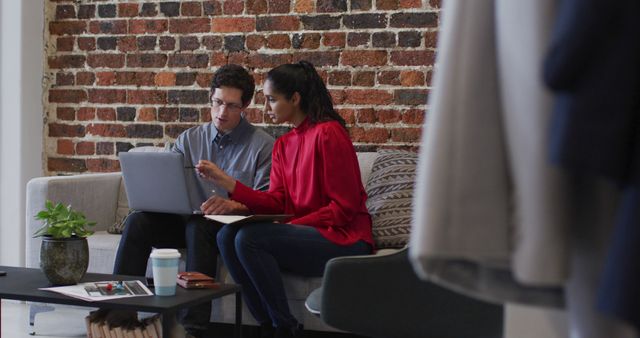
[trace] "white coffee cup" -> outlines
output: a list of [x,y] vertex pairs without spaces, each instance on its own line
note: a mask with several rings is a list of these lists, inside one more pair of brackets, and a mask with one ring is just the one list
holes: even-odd
[[150,256],[152,260],[152,268],[154,283],[155,294],[159,296],[171,296],[175,295],[179,262],[180,254],[177,249],[154,249]]

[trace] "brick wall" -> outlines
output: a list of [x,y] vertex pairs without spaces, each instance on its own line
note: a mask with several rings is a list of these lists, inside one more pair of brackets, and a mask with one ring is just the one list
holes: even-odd
[[374,149],[378,147],[414,148],[418,146],[431,75],[439,13],[439,0],[284,0],[144,1],[133,2],[109,1],[48,0],[45,17],[45,169],[48,174],[118,171],[117,153],[141,145],[162,145],[173,140],[183,130],[210,119],[208,104],[208,89],[211,77],[216,68],[227,63],[238,63],[254,71],[259,91],[247,112],[247,119],[277,135],[286,131],[286,127],[271,125],[262,112],[264,98],[259,92],[265,73],[274,66],[305,59],[315,64],[327,82],[337,108],[348,124],[353,141],[358,149]]

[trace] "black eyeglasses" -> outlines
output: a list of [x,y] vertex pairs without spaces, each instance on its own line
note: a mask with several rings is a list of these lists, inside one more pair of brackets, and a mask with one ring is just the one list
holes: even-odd
[[216,98],[212,98],[211,101],[211,106],[214,108],[218,109],[224,106],[225,106],[227,110],[232,111],[238,111],[242,110],[242,105],[237,103],[231,103],[225,102]]

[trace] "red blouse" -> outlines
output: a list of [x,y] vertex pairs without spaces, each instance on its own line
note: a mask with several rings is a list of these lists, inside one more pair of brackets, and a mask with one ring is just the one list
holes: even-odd
[[354,148],[345,129],[336,121],[312,123],[307,118],[303,123],[286,134],[277,139],[273,148],[269,190],[265,192],[255,191],[237,181],[231,198],[246,205],[254,213],[270,214],[282,213],[295,215],[286,223],[311,226],[315,227],[327,239],[337,244],[348,245],[363,240],[373,246],[371,219],[365,204],[367,196],[361,181],[360,171]]

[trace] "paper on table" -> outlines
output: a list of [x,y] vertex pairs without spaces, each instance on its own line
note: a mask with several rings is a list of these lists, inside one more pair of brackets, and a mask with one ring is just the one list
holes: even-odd
[[206,218],[223,224],[239,224],[261,222],[269,222],[282,221],[293,216],[289,214],[264,214],[262,215],[205,215]]
[[[52,291],[72,297],[88,301],[98,301],[132,297],[141,296],[150,296],[154,294],[139,280],[134,280],[130,281],[122,281],[123,285],[122,289],[114,288],[118,281],[107,281],[83,283],[66,286],[39,288],[39,290]],[[111,288],[107,287],[109,283],[113,286]]]

